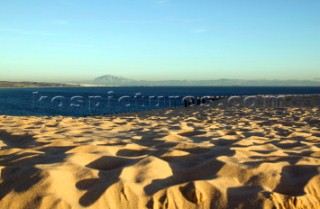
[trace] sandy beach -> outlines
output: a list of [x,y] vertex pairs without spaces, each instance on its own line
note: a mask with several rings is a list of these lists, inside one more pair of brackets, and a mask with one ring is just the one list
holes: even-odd
[[236,108],[225,109],[202,107],[191,107],[172,110],[161,110],[132,114],[78,118],[66,117],[24,117],[0,116],[0,209],[45,208],[96,208],[111,209],[166,208],[197,209],[214,208],[219,209],[236,208],[251,209],[266,208],[280,208],[284,209],[299,208],[320,208],[320,117],[319,108],[314,107],[268,108],[264,109]]

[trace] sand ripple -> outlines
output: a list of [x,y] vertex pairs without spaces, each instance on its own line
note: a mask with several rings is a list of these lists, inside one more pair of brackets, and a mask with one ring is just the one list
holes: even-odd
[[320,143],[319,108],[298,108],[255,110],[249,109],[227,110],[204,108],[191,108],[185,109],[152,111],[139,114],[89,118],[51,117],[18,117],[0,116],[0,208],[120,208],[196,208],[320,208]]

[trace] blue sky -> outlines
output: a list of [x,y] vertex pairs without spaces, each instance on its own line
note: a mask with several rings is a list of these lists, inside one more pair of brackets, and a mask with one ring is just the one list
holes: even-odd
[[57,81],[90,80],[100,75],[109,74],[136,79],[162,80],[175,79],[212,79],[229,78],[252,79],[311,79],[320,78],[320,0],[148,0],[14,0],[0,0],[0,80],[23,81]]

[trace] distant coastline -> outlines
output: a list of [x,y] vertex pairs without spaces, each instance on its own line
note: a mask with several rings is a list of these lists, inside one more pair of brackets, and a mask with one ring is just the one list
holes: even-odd
[[24,82],[4,81],[0,81],[0,88],[39,88],[62,87],[240,87],[305,87],[320,87],[320,80],[316,79],[312,80],[270,80],[262,79],[254,80],[232,79],[203,80],[162,80],[156,81],[140,80],[136,80],[110,75],[105,75],[97,78],[93,80],[79,81],[71,81],[62,83],[44,82],[22,81]]
[[80,87],[80,85],[66,84],[56,83],[38,82],[14,82],[4,81],[0,81],[0,88],[36,88],[41,87],[45,88],[56,87]]
[[171,80],[173,79],[153,81],[147,80],[135,80],[130,78],[126,78],[118,76],[111,75],[107,75],[109,74],[98,77],[91,81],[75,82],[80,85],[86,84],[90,86],[137,86],[153,86],[157,87],[166,86],[185,86],[192,87],[200,86],[204,87],[209,86],[216,87],[220,86],[227,87],[246,87],[253,86],[251,87],[261,86],[265,86],[276,87],[274,86],[282,87],[286,87],[293,86],[291,87],[301,86],[312,87],[310,86],[320,87],[320,80],[316,79],[312,80],[295,80],[291,79],[287,80],[275,79],[271,80],[263,79],[248,80],[244,79],[221,79],[209,80],[211,79],[205,80]]

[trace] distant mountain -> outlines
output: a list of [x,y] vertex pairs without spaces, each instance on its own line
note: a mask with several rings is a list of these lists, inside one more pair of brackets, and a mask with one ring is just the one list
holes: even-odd
[[111,86],[132,85],[136,84],[136,80],[135,82],[134,80],[121,77],[110,75],[105,75],[98,77],[93,80],[92,83],[92,84],[107,85]]
[[94,85],[115,86],[320,86],[320,81],[314,80],[313,81],[309,80],[253,80],[231,79],[205,80],[166,80],[158,81],[136,80],[131,79],[110,75],[106,75],[96,78],[90,83]]
[[99,77],[98,77],[93,80],[93,83],[101,83],[99,84],[106,83],[118,83],[127,82],[131,80],[126,78],[120,77],[119,77],[111,75],[104,75]]

